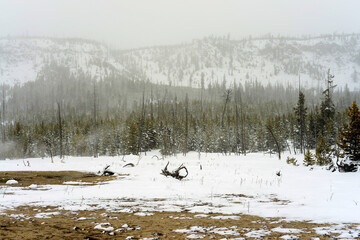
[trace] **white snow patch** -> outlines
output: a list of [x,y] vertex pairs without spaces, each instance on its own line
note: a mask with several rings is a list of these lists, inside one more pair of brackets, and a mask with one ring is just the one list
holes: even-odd
[[274,228],[270,230],[273,231],[283,233],[299,233],[303,232],[302,230],[298,229],[289,228],[285,228],[277,227],[278,228]]
[[213,216],[210,218],[215,219],[229,219],[236,220],[240,220],[240,217],[238,216],[229,216],[223,215],[225,216]]
[[154,215],[154,213],[142,212],[136,212],[138,213],[134,213],[134,215],[141,216],[150,216]]
[[218,234],[221,235],[239,235],[239,234],[236,230],[225,228],[227,227],[222,227],[224,228],[216,228],[210,231],[212,233]]
[[298,239],[298,237],[294,235],[284,235],[279,238],[281,238],[286,240],[297,239]]
[[94,183],[90,182],[75,181],[66,181],[68,182],[63,182],[64,185],[91,185]]
[[188,239],[200,239],[205,237],[205,235],[199,234],[191,234],[186,237]]
[[59,215],[61,213],[57,212],[40,212],[42,213],[38,213],[33,217],[38,218],[51,218],[51,216]]
[[246,233],[245,236],[249,238],[261,238],[267,235],[271,234],[271,232],[267,230],[253,230],[253,231]]
[[101,230],[109,232],[114,230],[114,229],[111,225],[110,223],[101,223],[97,225],[93,228],[96,229]]
[[18,184],[18,181],[17,181],[13,179],[9,179],[11,180],[7,180],[6,184],[11,185]]
[[205,218],[210,216],[206,214],[205,214],[198,214],[193,216],[196,218]]

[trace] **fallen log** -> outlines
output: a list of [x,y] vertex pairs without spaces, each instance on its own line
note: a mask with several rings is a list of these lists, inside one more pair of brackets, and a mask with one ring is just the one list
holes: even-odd
[[[176,179],[181,180],[188,176],[188,171],[186,167],[182,164],[175,170],[171,172],[167,169],[169,162],[168,162],[164,169],[163,168],[161,174],[167,177],[170,176]],[[186,175],[182,175],[181,176],[180,171],[183,170],[186,172]]]
[[132,163],[128,163],[124,165],[123,168],[128,167],[134,167],[136,166]]
[[111,176],[115,174],[114,172],[109,169],[110,165],[107,165],[104,169],[101,175],[102,176]]

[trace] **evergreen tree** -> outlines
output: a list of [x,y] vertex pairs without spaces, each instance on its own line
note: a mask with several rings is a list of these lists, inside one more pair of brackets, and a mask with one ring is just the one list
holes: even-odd
[[134,121],[132,121],[129,126],[128,128],[127,145],[127,152],[135,155],[138,154],[138,136],[139,134],[138,127]]
[[333,90],[336,86],[337,85],[333,85],[333,80],[334,76],[330,74],[330,70],[329,68],[327,75],[327,87],[323,92],[324,98],[322,102],[321,103],[320,110],[321,116],[319,124],[321,132],[322,135],[325,136],[326,141],[330,144],[334,144],[336,136],[335,129],[334,119],[335,115],[335,106],[332,99],[332,94]]
[[303,153],[304,144],[306,128],[306,121],[307,109],[305,106],[305,98],[304,94],[300,91],[299,93],[299,97],[297,105],[294,109],[297,122],[298,142],[299,142],[300,152]]
[[329,154],[331,150],[330,146],[327,144],[324,138],[325,137],[320,136],[320,139],[318,144],[316,148],[316,152],[315,154],[316,160],[316,164],[322,166],[327,165],[331,163],[331,159],[329,158]]
[[344,152],[349,158],[350,160],[359,161],[360,159],[360,122],[359,109],[355,101],[354,101],[352,105],[348,109],[347,115],[348,115],[350,121],[349,124],[343,124],[343,128],[339,130],[339,140],[337,144]]
[[316,113],[315,113],[312,111],[311,111],[308,116],[308,128],[306,140],[306,144],[308,148],[312,149],[316,147],[317,137],[317,132],[316,117]]
[[315,164],[315,160],[313,155],[310,151],[309,148],[304,155],[304,160],[303,164],[306,166],[310,166]]

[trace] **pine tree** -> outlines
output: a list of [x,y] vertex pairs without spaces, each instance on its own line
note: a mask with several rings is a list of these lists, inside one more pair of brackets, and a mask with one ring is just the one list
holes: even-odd
[[127,145],[127,149],[128,153],[130,153],[136,155],[138,154],[138,134],[139,136],[138,128],[135,122],[133,120],[128,127]]
[[303,164],[306,166],[310,166],[315,164],[315,160],[313,155],[310,151],[309,148],[304,155],[304,160]]
[[300,91],[299,93],[299,97],[297,105],[294,109],[297,122],[297,127],[299,142],[300,152],[303,153],[304,144],[306,128],[306,115],[307,109],[305,106],[305,95]]
[[318,144],[316,148],[316,152],[315,154],[316,160],[316,164],[322,166],[330,164],[331,160],[328,156],[331,150],[330,145],[329,147],[324,138],[325,137],[320,136],[320,139]]
[[360,120],[359,109],[355,101],[354,101],[352,105],[348,109],[347,115],[348,115],[350,121],[349,124],[343,124],[343,128],[339,130],[339,138],[338,145],[344,152],[349,158],[350,160],[359,161],[360,161]]
[[325,136],[326,141],[330,143],[330,144],[334,144],[335,142],[336,135],[334,125],[335,110],[335,106],[332,99],[332,94],[333,90],[336,86],[337,85],[333,85],[333,80],[334,76],[330,74],[330,70],[329,68],[327,75],[328,75],[327,80],[327,87],[323,92],[324,98],[321,104],[320,109],[320,120],[319,124],[321,132],[322,135]]

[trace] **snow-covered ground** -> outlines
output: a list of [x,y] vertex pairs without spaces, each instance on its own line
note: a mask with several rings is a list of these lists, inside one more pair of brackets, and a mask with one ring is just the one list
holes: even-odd
[[[356,223],[360,222],[360,172],[352,173],[333,173],[316,166],[312,171],[309,167],[287,165],[285,159],[280,160],[274,155],[259,153],[249,154],[245,156],[227,156],[220,154],[201,154],[200,159],[198,153],[191,152],[185,156],[181,154],[159,160],[160,154],[155,151],[148,153],[139,160],[139,156],[111,157],[67,157],[63,162],[56,158],[53,164],[50,159],[25,159],[30,162],[30,167],[25,165],[22,159],[0,161],[0,171],[61,171],[68,170],[97,172],[109,164],[112,170],[119,174],[127,175],[102,185],[71,185],[67,184],[56,185],[21,187],[14,185],[0,186],[0,212],[7,209],[23,205],[46,206],[57,206],[61,209],[68,210],[80,210],[107,209],[113,211],[140,212],[165,211],[181,211],[186,209],[192,212],[203,213],[204,217],[208,213],[234,214],[241,213],[252,214],[267,217],[284,217],[289,220],[312,220],[317,222]],[[183,163],[189,171],[188,177],[181,181],[159,174],[169,160],[168,170],[173,170]],[[125,164],[130,162],[134,163],[136,167],[128,168],[122,168]],[[37,188],[48,189],[44,191],[38,191]],[[298,155],[297,159],[301,160],[302,156]],[[281,172],[280,177],[275,173]]]

